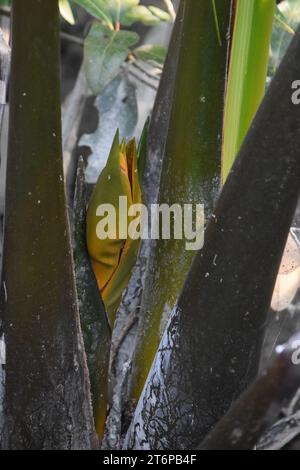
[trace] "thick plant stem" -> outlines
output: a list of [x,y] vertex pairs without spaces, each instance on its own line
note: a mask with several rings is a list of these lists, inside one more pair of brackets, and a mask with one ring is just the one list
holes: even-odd
[[293,84],[300,74],[300,29],[296,34],[285,58],[271,83],[224,187],[207,230],[204,249],[197,254],[161,343],[142,394],[125,444],[127,448],[176,449],[194,448],[210,431],[257,375],[261,348],[265,326],[276,278],[292,220],[299,199],[300,163],[299,147],[300,139],[300,118],[299,107],[292,102]]
[[162,157],[165,151],[166,143],[170,121],[178,63],[179,56],[179,52],[182,36],[183,17],[185,0],[180,0],[175,22],[169,44],[168,51],[158,89],[150,121],[147,146],[147,154],[142,184],[143,190],[143,197],[147,204],[156,203],[158,196],[159,185],[163,161]]
[[111,339],[111,332],[104,304],[102,300],[92,268],[86,245],[86,190],[85,183],[84,164],[82,159],[79,159],[78,169],[74,202],[74,240],[75,244],[74,253],[75,268],[77,289],[80,319],[88,365],[91,388],[92,401],[96,431],[101,440],[103,437],[108,404],[108,375],[110,351]]
[[5,406],[5,423],[3,449],[87,449],[91,448],[94,431],[86,362],[79,323],[71,248],[67,219],[63,179],[61,137],[59,20],[58,2],[54,0],[13,0],[11,88],[10,86],[10,119],[6,200],[4,252],[1,298],[1,309],[4,315],[4,328],[7,348]]
[[276,3],[275,0],[237,0],[234,28],[225,105],[223,137],[222,162],[222,182],[224,183],[246,135],[252,120],[264,95],[265,91],[272,27]]
[[[231,0],[220,0],[215,2],[218,19],[217,27],[213,2],[205,0],[201,1],[182,0],[183,13],[182,36],[180,47],[173,103],[168,130],[168,135],[164,153],[158,203],[177,204],[204,204],[207,216],[210,215],[218,191],[221,159],[221,142],[224,92],[225,86],[227,58],[227,34],[230,22]],[[140,315],[138,336],[133,365],[131,392],[133,398],[138,399],[144,384],[160,340],[161,334],[182,287],[184,280],[196,252],[185,248],[185,239],[175,240],[174,233],[169,241],[161,239],[153,242],[147,271]]]

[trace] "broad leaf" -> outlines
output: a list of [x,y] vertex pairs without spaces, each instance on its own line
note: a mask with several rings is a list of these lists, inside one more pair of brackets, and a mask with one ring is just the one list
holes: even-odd
[[112,17],[108,14],[107,5],[107,0],[73,0],[74,2],[78,4],[87,11],[93,16],[98,19],[104,21],[109,28],[113,29]]
[[94,24],[91,29],[89,34],[85,42],[85,67],[88,83],[93,93],[97,95],[101,93],[104,88],[118,73],[122,64],[126,58],[129,52],[129,47],[138,42],[138,36],[136,33],[127,31],[113,31],[101,24]]
[[91,14],[95,17],[103,21],[113,30],[113,24],[119,24],[130,25],[138,21],[148,25],[155,25],[162,21],[170,21],[170,15],[166,12],[154,6],[147,7],[139,4],[140,0],[73,0],[87,10]]

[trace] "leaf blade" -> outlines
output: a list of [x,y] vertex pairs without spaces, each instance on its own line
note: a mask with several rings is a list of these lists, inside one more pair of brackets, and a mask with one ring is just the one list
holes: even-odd
[[113,29],[113,20],[106,8],[104,2],[101,0],[72,0],[79,5],[87,11],[93,16],[98,19],[104,21],[105,24],[111,29]]
[[84,60],[87,79],[89,86],[95,95],[100,94],[105,87],[118,73],[122,64],[126,58],[129,52],[129,47],[135,44],[138,40],[138,34],[128,31],[113,31],[103,25],[95,23],[92,27],[89,34],[86,38],[84,52]]

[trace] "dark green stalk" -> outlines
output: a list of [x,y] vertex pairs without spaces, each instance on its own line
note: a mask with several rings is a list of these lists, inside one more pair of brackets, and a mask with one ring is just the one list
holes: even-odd
[[[218,191],[220,173],[222,122],[227,60],[227,34],[230,23],[231,0],[217,0],[215,4],[218,17],[217,29],[213,2],[205,0],[182,0],[183,13],[182,38],[180,45],[172,109],[168,126],[168,134],[163,156],[163,162],[158,201],[160,203],[174,204],[201,203],[205,205],[206,215],[210,216]],[[137,344],[133,363],[132,396],[137,399],[140,395],[160,340],[161,333],[182,288],[184,281],[196,251],[187,251],[185,245],[186,240],[175,240],[172,235],[170,240],[159,240],[152,245],[141,306]],[[219,39],[220,35],[222,39],[221,46]]]
[[152,113],[149,127],[147,149],[147,154],[142,184],[143,192],[143,196],[147,204],[155,203],[157,201],[162,165],[162,157],[165,151],[173,99],[177,72],[180,46],[182,37],[183,16],[185,0],[180,0],[180,2],[169,45],[168,51],[158,89]]
[[108,403],[108,373],[110,352],[111,332],[106,313],[104,304],[100,295],[96,279],[90,263],[90,258],[87,251],[86,242],[86,196],[84,166],[82,159],[80,159],[79,163],[75,197],[74,220],[75,243],[74,256],[80,319],[88,365],[91,386],[92,402],[97,434],[101,439],[103,435]]
[[61,132],[59,12],[57,0],[13,0],[11,81],[10,88],[10,114],[5,223],[5,233],[1,299],[1,309],[4,315],[7,352],[5,406],[6,423],[4,432],[3,447],[13,449],[90,449],[94,430],[90,401],[89,386],[83,346],[79,325],[71,247],[67,220],[62,163]]

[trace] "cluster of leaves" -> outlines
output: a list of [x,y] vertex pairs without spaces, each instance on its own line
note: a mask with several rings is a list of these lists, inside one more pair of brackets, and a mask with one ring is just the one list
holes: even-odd
[[[121,26],[130,27],[133,23],[140,22],[146,25],[155,25],[161,22],[170,20],[170,15],[163,10],[157,7],[140,5],[140,0],[73,0],[73,2],[81,6],[93,16],[96,20],[92,25],[89,33],[85,41],[85,67],[88,84],[90,88],[95,95],[99,95],[110,81],[117,76],[123,63],[130,56],[143,61],[151,61],[162,63],[165,57],[165,48],[155,45],[146,45],[130,50],[139,41],[139,37],[137,33],[126,30],[121,30]],[[72,23],[73,19],[71,5],[68,0],[61,0],[61,12],[66,20]]]
[[153,25],[158,24],[161,20],[165,21],[169,21],[169,15],[162,10],[154,6],[147,7],[140,4],[140,0],[73,0],[88,11],[93,16],[104,22],[105,25],[111,29],[115,29],[120,23],[126,26],[130,26],[136,22],[141,22],[147,25]]
[[[116,77],[127,58],[153,62],[161,64],[165,61],[166,49],[158,45],[145,45],[131,49],[139,40],[139,35],[133,31],[121,30],[122,26],[129,27],[138,22],[148,26],[154,26],[163,21],[170,21],[170,15],[165,11],[155,6],[145,6],[140,4],[140,0],[59,0],[60,15],[71,25],[75,25],[75,4],[79,5],[95,18],[85,42],[84,52],[87,81],[90,88],[94,95],[99,95],[108,83]],[[0,0],[0,6],[10,6],[10,0]]]

